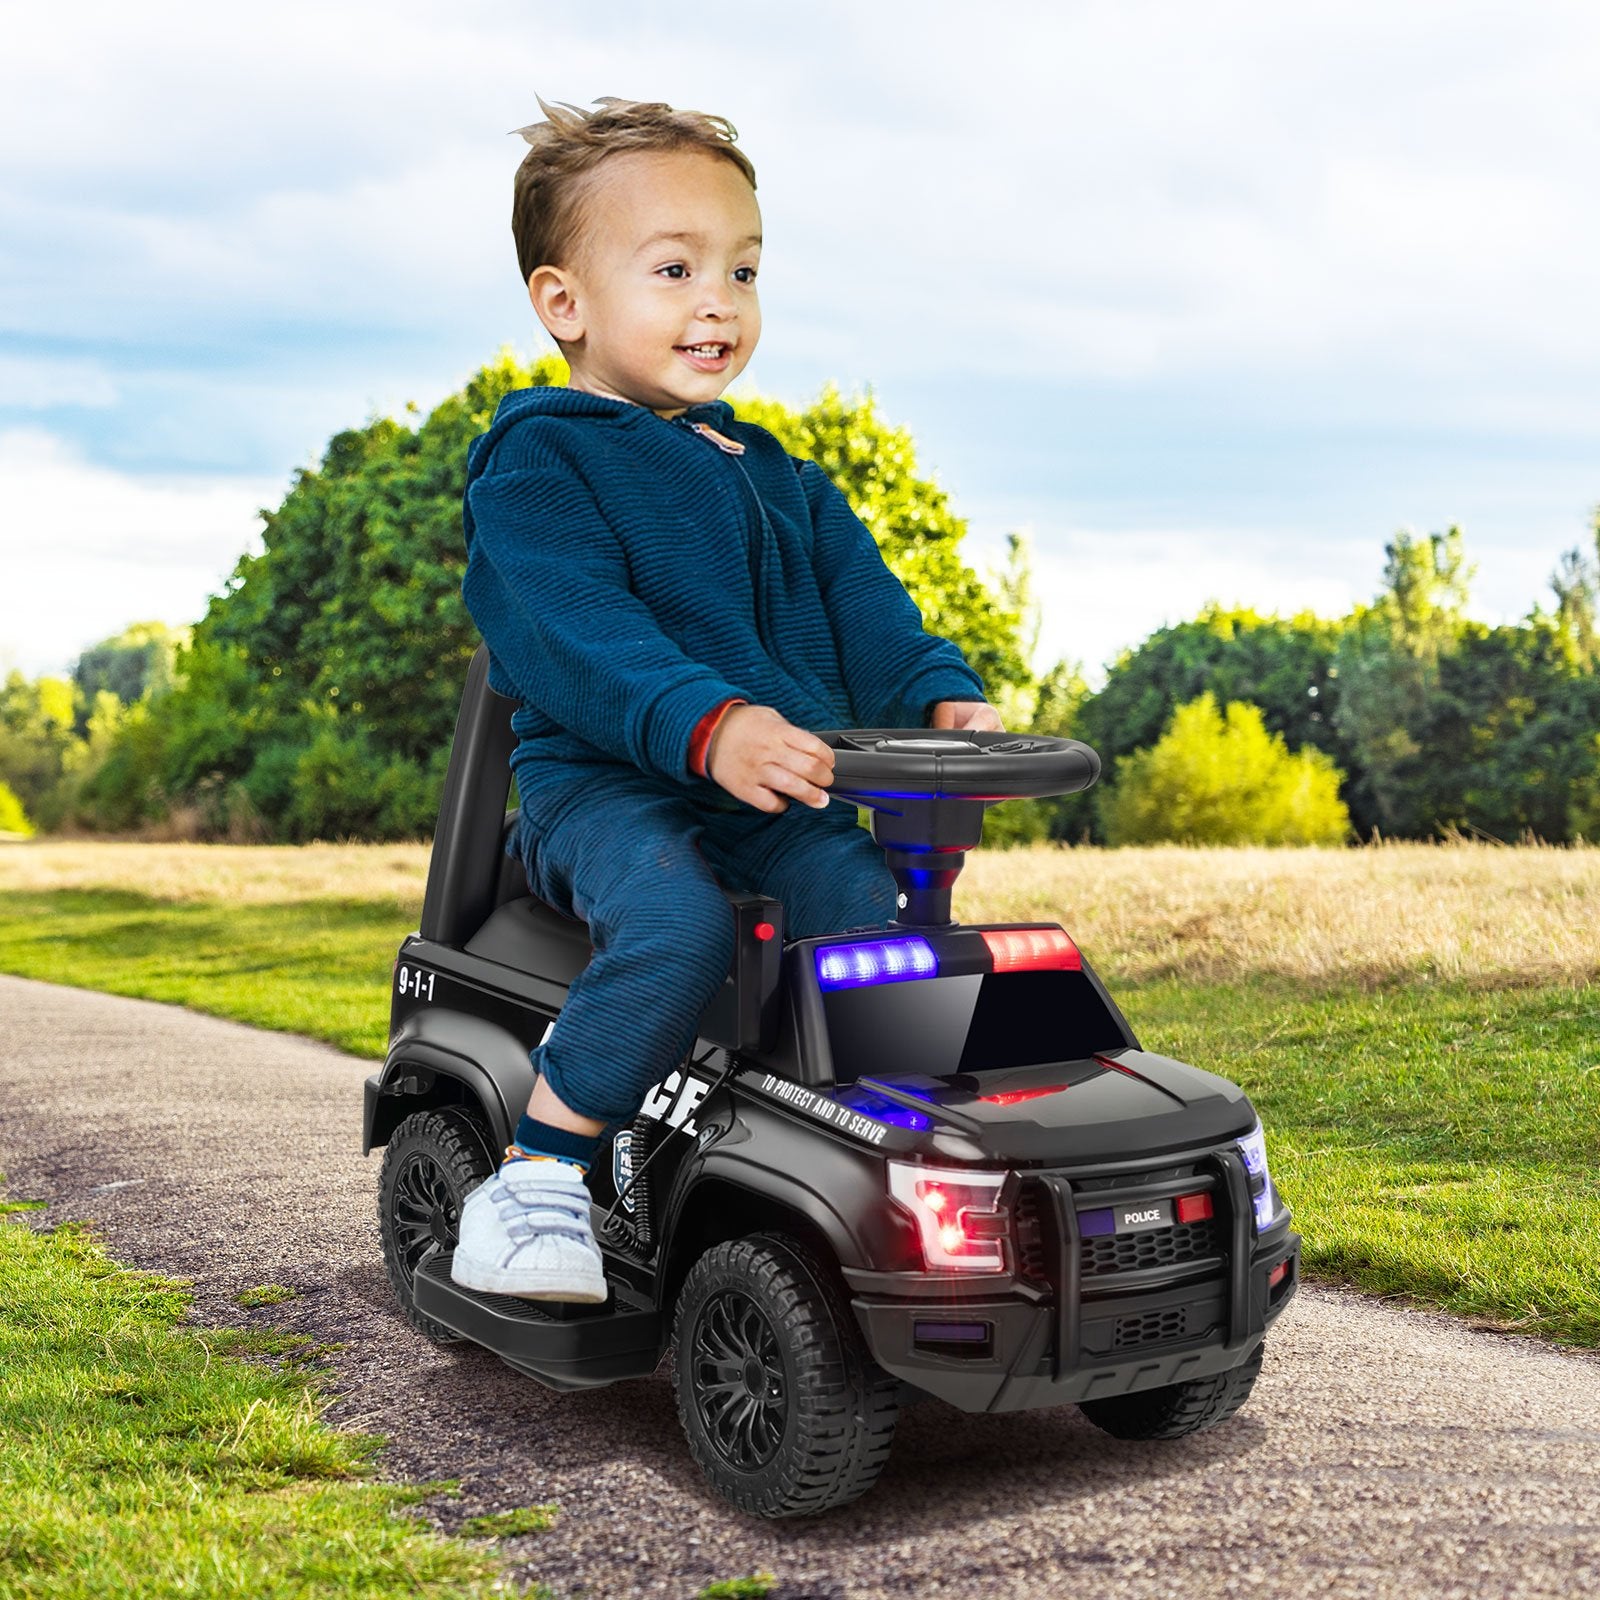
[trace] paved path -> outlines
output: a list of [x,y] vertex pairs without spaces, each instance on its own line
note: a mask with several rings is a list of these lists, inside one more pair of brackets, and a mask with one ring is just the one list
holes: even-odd
[[[1251,1404],[1225,1429],[1166,1445],[1119,1444],[1093,1429],[1073,1410],[974,1418],[930,1399],[904,1415],[889,1468],[866,1499],[817,1520],[767,1525],[740,1517],[707,1489],[686,1452],[665,1377],[560,1397],[518,1377],[481,1349],[431,1347],[396,1318],[378,1255],[374,1210],[377,1159],[358,1156],[362,1083],[371,1066],[323,1045],[145,1003],[0,976],[0,1161],[12,1196],[48,1199],[44,1222],[89,1218],[122,1261],[194,1278],[202,1319],[281,1326],[343,1341],[333,1421],[389,1434],[386,1470],[402,1478],[460,1477],[464,1498],[437,1507],[446,1528],[477,1512],[558,1501],[557,1528],[516,1545],[525,1569],[567,1597],[693,1596],[707,1582],[764,1570],[778,1575],[780,1600],[1032,1600],[1036,1597],[1203,1600],[1215,1594],[1343,1599],[1600,1595],[1600,1361],[1327,1290],[1304,1290],[1277,1327]],[[272,1280],[298,1288],[300,1299],[251,1313],[232,1303],[237,1291]]]

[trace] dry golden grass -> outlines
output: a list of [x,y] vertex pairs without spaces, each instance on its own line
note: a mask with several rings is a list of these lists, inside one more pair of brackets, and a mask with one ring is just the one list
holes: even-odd
[[95,888],[133,891],[171,902],[296,903],[326,899],[390,901],[420,913],[430,848],[427,844],[313,844],[305,846],[262,846],[186,843],[141,843],[35,839],[24,844],[0,847],[0,893]]
[[1241,848],[1033,849],[974,854],[958,891],[968,918],[1001,921],[1059,920],[1095,960],[1127,979],[1171,977],[1193,982],[1224,982],[1250,975],[1273,974],[1316,985],[1352,982],[1369,985],[1411,976],[1489,984],[1589,983],[1600,977],[1600,850],[1478,845],[1398,844],[1347,850]]
[[[1030,849],[973,853],[957,891],[957,914],[970,921],[1061,921],[1098,964],[1125,980],[1167,977],[1210,983],[1269,973],[1318,986],[1352,981],[1369,985],[1411,976],[1488,985],[1595,982],[1600,979],[1600,849],[1395,844],[1363,849]],[[176,902],[286,903],[331,899],[389,901],[413,917],[420,912],[429,848],[426,844],[253,846],[34,840],[0,848],[0,892],[99,887],[129,890]]]

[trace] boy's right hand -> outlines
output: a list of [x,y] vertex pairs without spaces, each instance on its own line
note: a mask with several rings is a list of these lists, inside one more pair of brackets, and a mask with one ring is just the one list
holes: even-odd
[[833,750],[811,733],[788,722],[781,714],[766,706],[746,704],[731,707],[718,723],[706,756],[706,775],[735,797],[769,813],[783,812],[792,797],[820,810],[830,802],[824,786],[832,781],[834,766]]

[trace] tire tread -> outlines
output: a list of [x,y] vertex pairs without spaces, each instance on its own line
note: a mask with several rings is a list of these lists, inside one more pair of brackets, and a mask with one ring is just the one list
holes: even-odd
[[743,1512],[769,1518],[815,1514],[859,1497],[872,1486],[890,1455],[899,1408],[899,1382],[874,1364],[855,1329],[854,1317],[827,1264],[809,1248],[787,1235],[758,1234],[712,1247],[692,1268],[679,1294],[676,1332],[680,1341],[688,1331],[686,1309],[710,1292],[708,1284],[732,1276],[765,1299],[780,1339],[793,1350],[796,1373],[793,1441],[780,1447],[779,1469],[764,1486],[740,1484],[699,1430],[682,1364],[681,1344],[674,1364],[677,1407],[692,1455],[719,1491]]
[[431,1341],[443,1345],[461,1342],[461,1336],[418,1311],[388,1225],[388,1208],[397,1171],[409,1148],[419,1143],[431,1144],[433,1157],[453,1179],[460,1179],[461,1199],[494,1171],[488,1143],[488,1132],[481,1119],[462,1107],[446,1106],[415,1112],[397,1126],[385,1149],[378,1185],[378,1225],[385,1270],[404,1321]]
[[1241,1365],[1224,1372],[1144,1391],[1080,1402],[1080,1411],[1091,1422],[1113,1436],[1127,1440],[1171,1440],[1218,1426],[1229,1420],[1248,1399],[1261,1367],[1264,1354],[1264,1340]]

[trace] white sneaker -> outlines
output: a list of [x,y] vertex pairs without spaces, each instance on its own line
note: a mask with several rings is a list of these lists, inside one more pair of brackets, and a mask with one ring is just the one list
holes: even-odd
[[507,1161],[500,1170],[468,1195],[461,1210],[458,1242],[452,1259],[451,1280],[466,1288],[533,1299],[603,1303],[608,1295],[602,1257],[590,1223],[590,1197],[580,1167],[557,1159],[517,1159]]

